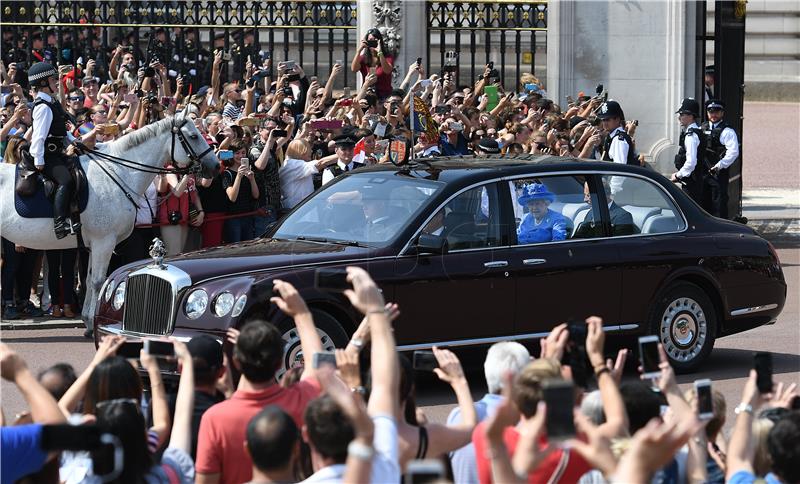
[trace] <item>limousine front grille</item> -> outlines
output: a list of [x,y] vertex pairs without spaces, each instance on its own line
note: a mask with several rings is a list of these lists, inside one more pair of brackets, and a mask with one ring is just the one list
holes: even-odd
[[175,301],[173,289],[171,282],[151,274],[132,275],[128,278],[125,299],[125,308],[123,318],[123,330],[136,333],[160,335],[167,335],[171,330]]

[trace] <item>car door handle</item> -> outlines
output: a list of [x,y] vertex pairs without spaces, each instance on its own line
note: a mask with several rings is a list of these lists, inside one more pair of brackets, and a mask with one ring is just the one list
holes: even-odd
[[546,263],[548,261],[545,259],[525,259],[524,261],[523,259],[523,264],[527,266],[536,265],[538,265]]
[[509,266],[507,261],[493,261],[491,262],[485,262],[484,265],[487,268],[496,268]]

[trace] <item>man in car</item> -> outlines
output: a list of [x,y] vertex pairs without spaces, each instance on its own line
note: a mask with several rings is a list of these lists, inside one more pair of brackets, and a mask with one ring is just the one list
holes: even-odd
[[388,204],[388,194],[380,192],[376,189],[367,189],[362,192],[362,204],[363,210],[366,220],[365,234],[369,240],[376,241],[382,241],[387,239],[393,235],[399,227],[398,226],[397,220],[403,220],[403,217],[392,216],[392,212]]
[[517,231],[518,244],[526,244],[561,240],[565,240],[567,236],[567,222],[563,215],[548,208],[555,198],[554,194],[550,192],[544,184],[534,183],[524,187],[522,194],[518,199],[518,203],[530,211],[524,217]]
[[[602,183],[608,205],[612,231],[612,236],[618,236],[631,235],[637,233],[638,231],[633,221],[632,215],[613,201],[613,197],[608,180],[604,179]],[[594,215],[594,210],[590,209],[584,221],[578,227],[573,238],[591,238],[604,236],[602,224],[595,222]],[[584,184],[584,201],[592,207],[592,200],[588,182]]]

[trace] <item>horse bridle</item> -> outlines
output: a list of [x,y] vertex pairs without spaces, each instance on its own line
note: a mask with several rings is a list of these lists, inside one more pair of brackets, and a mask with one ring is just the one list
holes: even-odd
[[188,121],[188,117],[184,115],[180,124],[176,124],[175,120],[177,116],[173,117],[171,130],[172,134],[171,153],[171,161],[173,166],[176,167],[175,154],[175,140],[177,135],[178,140],[186,153],[190,160],[190,166],[195,163],[199,169],[202,158],[210,152],[214,151],[210,145],[209,148],[198,155],[190,144],[182,130],[182,128]]

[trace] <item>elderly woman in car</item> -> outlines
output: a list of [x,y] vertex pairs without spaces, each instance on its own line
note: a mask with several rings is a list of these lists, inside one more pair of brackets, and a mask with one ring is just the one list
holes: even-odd
[[567,220],[559,213],[548,208],[555,198],[554,194],[550,192],[544,184],[534,183],[524,187],[521,195],[518,199],[518,203],[527,209],[528,213],[524,217],[517,231],[518,244],[526,244],[561,240],[565,240],[567,235]]

